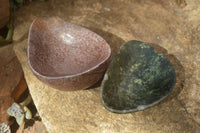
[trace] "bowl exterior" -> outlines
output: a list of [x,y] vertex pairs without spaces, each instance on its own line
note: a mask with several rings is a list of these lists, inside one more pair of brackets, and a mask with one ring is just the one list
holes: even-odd
[[109,59],[105,61],[105,62],[101,64],[96,68],[88,72],[84,73],[83,74],[71,77],[66,77],[50,78],[42,76],[38,74],[33,71],[32,71],[35,76],[41,81],[56,89],[58,89],[64,91],[74,91],[79,90],[86,89],[90,87],[100,80],[103,76],[110,62],[110,57]]

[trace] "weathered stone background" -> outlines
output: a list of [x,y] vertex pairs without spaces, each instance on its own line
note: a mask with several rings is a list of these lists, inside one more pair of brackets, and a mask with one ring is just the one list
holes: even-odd
[[13,46],[11,43],[10,45],[2,46],[0,49],[0,123],[7,122],[8,122],[9,115],[7,113],[7,109],[11,106],[14,101],[13,97],[12,96],[12,91],[14,91],[16,87],[19,83],[21,80],[23,76],[23,72],[20,64],[13,50]]
[[[89,0],[50,0],[46,2],[33,1],[16,12],[14,37],[15,47],[15,51],[22,65],[29,88],[32,97],[40,115],[48,131],[52,133],[81,132],[105,132],[112,133],[116,132],[137,133],[192,133],[198,133],[200,130],[200,56],[200,0],[186,0],[188,5],[184,8],[178,8],[175,0],[165,1],[167,0]],[[151,43],[155,46],[157,50],[166,54],[174,66],[177,74],[177,82],[171,95],[166,99],[157,105],[140,112],[125,114],[118,114],[112,113],[105,109],[101,103],[99,95],[99,84],[91,89],[73,92],[67,92],[59,91],[49,87],[38,80],[32,73],[27,62],[26,48],[27,46],[27,36],[30,24],[35,18],[42,16],[49,16],[47,17],[57,16],[69,22],[86,27],[102,36],[110,45],[114,54],[125,41],[134,39]]]
[[0,28],[4,27],[8,22],[9,21],[10,11],[10,4],[8,0],[0,0]]

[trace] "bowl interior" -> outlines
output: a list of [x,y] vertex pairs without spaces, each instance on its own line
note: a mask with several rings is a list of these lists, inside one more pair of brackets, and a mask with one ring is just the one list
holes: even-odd
[[74,75],[88,71],[94,68],[109,58],[110,54],[110,48],[108,44],[107,44],[105,40],[95,33],[87,29],[61,20],[57,18],[37,18],[32,24],[29,32],[29,36],[28,45],[29,43],[28,51],[29,63],[33,70],[42,75],[51,77],[64,76]]

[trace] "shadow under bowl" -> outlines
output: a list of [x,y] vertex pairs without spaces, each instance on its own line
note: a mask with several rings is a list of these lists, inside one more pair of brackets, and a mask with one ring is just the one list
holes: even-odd
[[78,90],[85,89],[91,86],[101,79],[110,61],[111,50],[110,47],[104,39],[95,33],[87,29],[77,25],[66,22],[59,18],[36,18],[33,22],[30,28],[28,39],[28,61],[31,69],[34,74],[38,79],[54,88],[61,90]]

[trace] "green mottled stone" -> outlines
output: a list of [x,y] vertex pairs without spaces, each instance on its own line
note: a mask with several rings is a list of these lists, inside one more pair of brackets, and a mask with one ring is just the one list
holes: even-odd
[[160,53],[157,53],[154,48],[150,45],[146,43],[138,41],[130,41],[122,45],[118,53],[114,58],[108,68],[101,86],[101,90],[100,94],[102,102],[107,109],[113,112],[120,113],[125,113],[132,112],[145,109],[150,106],[154,105],[164,99],[170,93],[174,86],[175,82],[175,72],[173,67],[167,57]]

